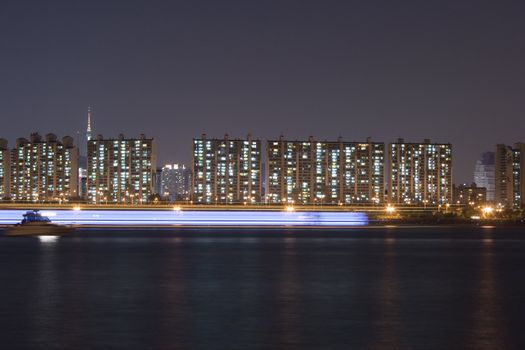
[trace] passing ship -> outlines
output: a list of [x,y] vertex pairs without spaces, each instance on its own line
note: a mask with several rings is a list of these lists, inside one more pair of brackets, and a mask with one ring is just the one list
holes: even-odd
[[61,236],[73,232],[74,228],[70,226],[59,225],[51,222],[49,218],[40,214],[39,210],[32,210],[25,213],[21,222],[10,227],[7,232],[7,236]]

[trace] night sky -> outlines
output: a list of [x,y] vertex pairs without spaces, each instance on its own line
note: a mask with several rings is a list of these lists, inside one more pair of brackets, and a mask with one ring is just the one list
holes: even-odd
[[311,135],[319,139],[335,139],[340,136],[349,141],[363,141],[368,136],[387,143],[403,136],[407,141],[421,141],[425,138],[454,144],[454,182],[472,181],[474,162],[484,150],[492,150],[495,144],[525,141],[525,1],[519,1],[279,1],[222,0],[194,1],[45,1],[1,0],[0,8],[0,137],[8,138],[11,147],[16,137],[27,136],[34,131],[76,136],[78,130],[85,135],[87,105],[94,107],[94,133],[115,138],[120,132],[132,137],[144,133],[157,139],[160,162],[189,162],[191,158],[191,139],[205,132],[211,137],[222,137],[226,132],[235,137],[244,137],[250,132],[261,139],[276,138],[281,134],[290,139],[304,139]]

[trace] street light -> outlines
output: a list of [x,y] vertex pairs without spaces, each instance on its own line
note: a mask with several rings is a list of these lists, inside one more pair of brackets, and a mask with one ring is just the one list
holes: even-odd
[[487,207],[483,207],[482,210],[485,215],[489,215],[493,213],[494,209],[494,208],[490,206],[485,206]]

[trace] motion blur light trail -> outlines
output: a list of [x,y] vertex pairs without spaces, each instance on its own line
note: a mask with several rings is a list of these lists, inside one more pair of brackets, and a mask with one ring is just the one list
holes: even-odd
[[[71,224],[101,226],[225,226],[359,226],[368,224],[367,214],[354,212],[325,212],[275,211],[271,212],[245,211],[214,211],[138,210],[44,210],[40,213],[48,217],[54,222],[60,224]],[[26,210],[0,210],[0,224],[6,225],[19,223]]]

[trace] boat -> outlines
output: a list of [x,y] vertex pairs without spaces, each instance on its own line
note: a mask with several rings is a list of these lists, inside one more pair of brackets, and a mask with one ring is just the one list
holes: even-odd
[[32,210],[25,213],[21,222],[10,227],[7,232],[7,236],[62,236],[70,233],[74,231],[74,227],[52,223],[48,217],[41,215],[38,210]]

